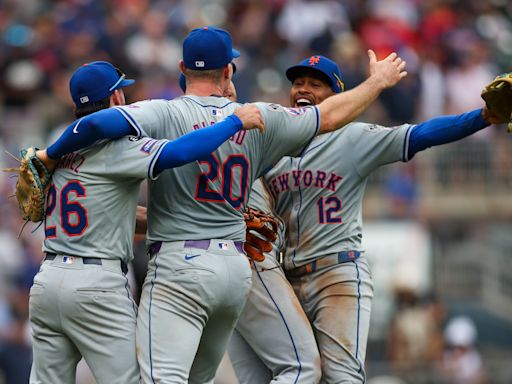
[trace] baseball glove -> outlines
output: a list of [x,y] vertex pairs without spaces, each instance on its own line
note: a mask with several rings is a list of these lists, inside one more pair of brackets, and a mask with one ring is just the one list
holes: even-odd
[[484,89],[481,94],[481,96],[484,100],[489,113],[489,116],[493,123],[508,123],[508,133],[512,132],[512,73],[506,73],[498,76],[489,84]]
[[244,212],[244,218],[246,225],[246,240],[244,244],[244,249],[248,257],[253,260],[259,262],[263,261],[265,259],[264,252],[272,252],[272,243],[277,239],[278,221],[275,217],[262,211],[250,208],[246,208]]
[[5,169],[4,171],[15,172],[19,174],[15,194],[19,207],[22,218],[27,221],[38,222],[42,221],[45,216],[45,197],[50,185],[51,173],[36,155],[36,148],[32,147],[20,151],[21,156],[19,168],[13,168]]

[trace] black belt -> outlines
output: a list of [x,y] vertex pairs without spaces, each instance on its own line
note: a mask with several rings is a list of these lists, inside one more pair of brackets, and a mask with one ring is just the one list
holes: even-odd
[[[84,265],[85,264],[102,265],[102,259],[100,258],[84,257],[80,257]],[[46,261],[50,261],[55,259],[57,255],[58,254],[47,252],[45,257],[44,260]],[[123,273],[126,274],[128,271],[128,267],[126,263],[122,260],[120,260],[120,266]]]

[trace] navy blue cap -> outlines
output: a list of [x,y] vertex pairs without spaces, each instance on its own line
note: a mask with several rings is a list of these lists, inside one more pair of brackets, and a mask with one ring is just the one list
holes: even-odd
[[125,79],[125,75],[110,63],[103,61],[98,61],[85,64],[77,69],[73,74],[70,80],[69,85],[71,96],[77,107],[83,106],[89,103],[101,100],[111,95],[116,90],[133,84],[136,80]]
[[344,91],[344,85],[339,67],[335,62],[321,55],[315,55],[305,59],[298,64],[287,69],[286,74],[287,78],[292,82],[298,77],[305,74],[308,71],[314,71],[319,73],[327,82],[335,93],[339,93]]
[[193,29],[183,42],[183,59],[185,67],[194,70],[206,70],[220,68],[228,64],[235,58],[240,56],[240,52],[232,48],[232,42],[231,35],[225,30],[211,26]]

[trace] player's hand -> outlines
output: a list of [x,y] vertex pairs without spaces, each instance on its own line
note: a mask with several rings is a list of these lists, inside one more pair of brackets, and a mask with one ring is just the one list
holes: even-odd
[[262,134],[265,129],[263,118],[260,109],[253,104],[246,104],[241,107],[237,108],[234,112],[235,115],[239,117],[243,124],[243,130],[258,129]]
[[370,77],[376,78],[383,89],[392,87],[398,83],[402,79],[408,75],[405,69],[407,63],[403,60],[394,52],[382,60],[378,60],[374,51],[370,49],[368,50],[369,60],[369,65]]
[[54,170],[56,166],[58,161],[51,159],[47,154],[47,153],[46,149],[42,150],[38,150],[36,151],[36,155],[46,167],[49,171],[53,171]]

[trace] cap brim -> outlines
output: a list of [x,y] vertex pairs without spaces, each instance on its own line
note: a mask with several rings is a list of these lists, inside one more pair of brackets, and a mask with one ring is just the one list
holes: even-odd
[[240,57],[240,52],[237,50],[233,48],[232,50],[232,54],[233,58],[236,58]]
[[135,83],[135,80],[131,79],[124,79],[119,85],[116,89],[129,86]]
[[297,65],[291,67],[286,70],[285,74],[289,81],[293,83],[295,79],[303,74],[311,73],[312,72],[319,75],[329,86],[333,86],[332,79],[324,72],[316,68],[308,66],[302,65]]

